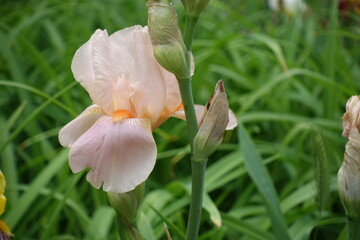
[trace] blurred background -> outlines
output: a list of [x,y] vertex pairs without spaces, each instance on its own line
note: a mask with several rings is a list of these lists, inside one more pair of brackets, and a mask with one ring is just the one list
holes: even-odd
[[[193,46],[196,68],[193,83],[195,103],[206,104],[218,79],[223,79],[231,108],[250,134],[275,186],[291,239],[346,239],[345,216],[337,191],[336,173],[341,164],[346,140],[342,136],[341,118],[347,101],[352,95],[360,94],[360,16],[357,8],[348,1],[342,1],[340,9],[338,0],[309,1],[307,11],[291,15],[269,9],[267,1],[211,0],[199,21]],[[0,0],[0,167],[6,177],[7,183],[5,195],[7,199],[6,212],[0,217],[6,221],[19,240],[42,239],[64,240],[81,239],[119,239],[116,229],[115,213],[109,205],[105,193],[90,186],[85,179],[86,172],[72,175],[67,162],[68,150],[61,147],[57,139],[58,130],[92,103],[86,91],[74,81],[70,68],[71,61],[76,49],[86,42],[97,28],[106,29],[110,34],[127,26],[147,24],[147,9],[143,0],[24,0],[12,1]],[[209,159],[205,188],[207,192],[199,239],[275,239],[271,231],[271,224],[261,196],[245,168],[237,129],[226,133],[223,146]],[[189,199],[190,167],[185,122],[171,118],[153,133],[158,145],[158,161],[154,171],[147,182],[146,196],[138,214],[139,229],[147,240],[166,239],[164,228],[165,221],[174,239],[182,239],[186,228]],[[184,11],[180,0],[174,0],[181,28],[184,24]]]

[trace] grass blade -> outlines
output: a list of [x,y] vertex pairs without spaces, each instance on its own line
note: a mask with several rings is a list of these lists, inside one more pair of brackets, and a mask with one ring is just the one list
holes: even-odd
[[290,239],[287,228],[285,220],[280,208],[279,201],[276,191],[269,174],[263,164],[261,157],[257,151],[255,145],[247,133],[243,125],[240,122],[238,129],[239,137],[241,144],[241,151],[243,155],[244,159],[244,163],[247,170],[251,178],[254,182],[258,190],[262,196],[269,216],[272,222],[273,230],[277,238],[283,240]]
[[224,226],[228,227],[231,231],[235,231],[246,235],[251,238],[248,239],[259,240],[275,240],[274,236],[271,234],[262,230],[257,228],[253,225],[244,221],[240,220],[225,214],[222,214],[222,217]]
[[105,239],[108,235],[110,228],[115,221],[116,214],[114,210],[110,207],[102,206],[96,210],[92,219],[91,220],[89,225],[86,239],[88,240]]
[[18,223],[34,201],[36,197],[40,195],[40,191],[46,186],[54,175],[56,175],[66,162],[68,154],[68,150],[63,150],[58,154],[57,158],[53,159],[47,167],[43,169],[39,175],[32,182],[29,189],[21,196],[17,204],[17,208],[13,208],[8,211],[8,215],[6,217],[6,221],[13,230]]

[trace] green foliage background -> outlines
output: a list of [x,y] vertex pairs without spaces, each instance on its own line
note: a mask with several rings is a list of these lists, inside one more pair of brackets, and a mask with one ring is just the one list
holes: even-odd
[[[205,104],[217,80],[223,78],[227,91],[230,105],[251,137],[246,137],[245,130],[228,132],[220,149],[210,158],[205,185],[206,192],[200,239],[218,240],[223,239],[276,239],[271,227],[276,228],[271,209],[281,208],[291,239],[345,239],[346,234],[344,213],[337,192],[336,173],[341,164],[345,141],[341,136],[341,119],[347,99],[359,92],[360,70],[360,17],[354,14],[343,15],[337,12],[337,1],[313,1],[310,12],[304,16],[289,18],[269,10],[265,1],[212,0],[199,22],[193,47],[196,65],[193,86],[196,103]],[[67,164],[67,150],[60,146],[57,139],[59,129],[74,118],[91,103],[86,91],[74,81],[70,68],[71,60],[77,48],[87,41],[96,28],[107,29],[109,33],[137,24],[146,25],[147,13],[144,0],[62,0],[39,0],[7,1],[1,0],[0,5],[0,165],[7,179],[6,196],[8,200],[5,212],[2,217],[20,240],[41,239],[119,239],[115,224],[115,213],[109,206],[104,192],[91,187],[85,180],[85,172],[73,175]],[[139,212],[138,221],[140,231],[149,240],[166,239],[164,228],[165,221],[174,240],[182,239],[185,232],[189,200],[190,168],[185,123],[175,119],[171,119],[153,133],[158,145],[158,163],[147,184],[147,193]],[[179,0],[175,0],[181,27],[184,22],[184,12]],[[257,175],[265,170],[264,165],[272,181],[261,181],[263,176]],[[265,203],[262,194],[269,194],[279,201]]]

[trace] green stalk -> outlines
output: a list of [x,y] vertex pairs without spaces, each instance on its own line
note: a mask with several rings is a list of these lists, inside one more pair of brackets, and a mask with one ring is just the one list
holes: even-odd
[[185,45],[188,51],[191,51],[192,47],[192,41],[194,37],[195,27],[199,17],[195,17],[193,16],[187,15],[185,25],[184,35],[183,37]]
[[[204,188],[205,172],[207,159],[194,159],[192,156],[191,160],[192,168],[192,182],[191,201],[186,236],[186,240],[193,240],[197,239],[200,224],[202,208],[203,196]],[[193,153],[193,141],[198,131],[198,125],[193,100],[191,88],[191,79],[184,79],[179,81],[179,85],[182,98],[187,121],[187,125],[190,145],[192,153]]]
[[[194,159],[193,156],[194,154],[193,141],[198,131],[199,127],[197,121],[194,105],[191,86],[191,77],[187,79],[178,79],[180,90],[185,112],[186,116],[189,140],[191,151],[192,179],[191,199],[188,223],[187,225],[186,240],[195,240],[198,238],[198,234],[200,225],[201,216],[203,199],[204,188],[205,172],[206,167],[207,159]],[[191,51],[192,47],[192,42],[198,17],[195,17],[187,15],[186,19],[184,35],[183,37],[185,45],[188,51]]]
[[191,162],[192,164],[192,179],[191,202],[188,222],[186,236],[186,240],[197,240],[199,231],[202,209],[203,198],[204,186],[205,174],[207,159],[197,160],[193,158]]
[[193,150],[193,140],[196,135],[198,131],[198,126],[195,109],[194,106],[193,98],[191,86],[191,78],[186,79],[178,80],[180,90],[183,103],[186,116],[188,132],[191,150]]
[[356,218],[348,217],[348,226],[349,236],[349,240],[360,240],[360,218]]

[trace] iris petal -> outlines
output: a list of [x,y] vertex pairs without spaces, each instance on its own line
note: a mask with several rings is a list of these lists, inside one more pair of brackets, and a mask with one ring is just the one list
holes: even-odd
[[62,128],[59,132],[59,141],[62,146],[67,147],[71,147],[72,144],[85,132],[102,116],[104,115],[104,113],[99,107],[95,105],[91,105],[86,109],[76,118]]
[[75,78],[86,90],[89,94],[94,103],[101,107],[107,114],[111,114],[113,110],[112,95],[108,93],[111,93],[115,86],[112,72],[111,51],[109,41],[109,37],[106,31],[97,30],[91,37],[90,40],[83,45],[76,51],[72,63],[71,68]]
[[151,172],[155,164],[157,151],[155,142],[151,132],[151,120],[144,118],[130,118],[115,122],[113,122],[109,116],[103,116],[86,132],[72,145],[69,155],[69,163],[73,172],[78,172],[88,167],[91,168],[86,178],[95,188],[100,188],[103,184],[103,190],[108,191],[121,193],[131,191],[138,185],[146,180]]
[[118,109],[123,107],[128,110],[130,105],[134,114],[139,117],[146,117],[151,119],[154,125],[162,113],[165,106],[166,98],[166,87],[165,80],[162,74],[160,66],[155,59],[153,55],[153,51],[147,28],[139,26],[134,26],[116,32],[110,36],[111,51],[113,67],[113,72],[116,78],[116,93],[122,96],[114,96],[114,102],[115,108]]

